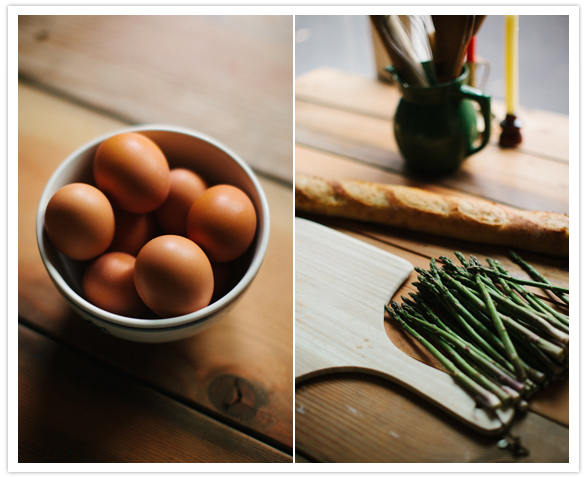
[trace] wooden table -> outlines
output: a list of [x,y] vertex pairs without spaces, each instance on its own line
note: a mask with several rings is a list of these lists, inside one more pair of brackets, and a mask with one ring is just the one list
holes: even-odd
[[[500,149],[497,145],[500,130],[498,124],[504,114],[503,105],[494,102],[495,121],[490,145],[481,152],[469,158],[460,170],[448,176],[432,180],[424,180],[406,172],[392,134],[391,119],[399,99],[397,89],[391,85],[325,68],[313,71],[296,79],[296,173],[311,174],[330,179],[356,178],[369,181],[416,186],[445,193],[472,195],[526,209],[569,213],[569,160],[568,117],[541,111],[521,111],[520,116],[524,123],[522,145],[515,149]],[[425,463],[458,462],[569,462],[569,424],[552,421],[535,409],[515,420],[511,430],[531,452],[527,457],[518,457],[497,447],[498,437],[481,435],[443,413],[423,399],[397,385],[380,378],[350,372],[312,378],[297,385],[295,394],[296,462],[402,462]],[[504,249],[378,226],[314,216],[310,218],[404,258],[413,264],[428,269],[430,257],[449,256],[456,250],[482,259],[491,256],[511,265]],[[527,253],[526,259],[553,281],[568,284],[568,260]],[[409,278],[393,299],[415,290]],[[563,403],[568,397],[564,380],[557,390]]]
[[[18,254],[18,463],[221,462],[293,462],[293,363],[292,64],[292,18],[265,16],[226,17],[204,16],[23,16],[19,17]],[[271,234],[266,258],[257,277],[244,298],[220,323],[192,338],[164,344],[134,343],[108,336],[75,315],[53,285],[40,259],[35,239],[35,213],[44,186],[55,169],[71,152],[96,136],[136,123],[166,123],[195,129],[218,139],[245,159],[259,175],[271,210]]]

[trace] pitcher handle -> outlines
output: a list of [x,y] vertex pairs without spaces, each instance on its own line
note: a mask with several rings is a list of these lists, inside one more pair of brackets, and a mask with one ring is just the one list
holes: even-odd
[[476,147],[471,147],[467,155],[468,156],[480,151],[482,149],[488,144],[490,138],[491,128],[491,104],[490,95],[475,88],[465,85],[461,85],[460,90],[460,95],[462,98],[469,99],[478,103],[481,109],[481,114],[484,121],[484,129],[481,138],[481,143]]

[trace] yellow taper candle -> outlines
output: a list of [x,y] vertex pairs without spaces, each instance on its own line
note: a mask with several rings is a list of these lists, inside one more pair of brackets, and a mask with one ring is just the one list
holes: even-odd
[[515,115],[518,105],[518,15],[506,15],[505,20],[505,91],[507,114]]

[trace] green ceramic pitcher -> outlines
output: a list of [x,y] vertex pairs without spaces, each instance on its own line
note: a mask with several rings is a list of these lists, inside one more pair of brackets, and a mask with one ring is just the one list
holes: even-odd
[[[489,95],[465,84],[469,73],[466,65],[461,75],[453,81],[428,87],[411,86],[404,83],[392,66],[387,68],[399,85],[401,96],[393,121],[393,127],[395,139],[408,168],[417,172],[429,174],[439,174],[451,172],[458,168],[466,158],[484,148],[489,143],[491,128],[491,107]],[[477,125],[478,114],[473,106],[473,101],[478,103],[485,128],[479,132]]]

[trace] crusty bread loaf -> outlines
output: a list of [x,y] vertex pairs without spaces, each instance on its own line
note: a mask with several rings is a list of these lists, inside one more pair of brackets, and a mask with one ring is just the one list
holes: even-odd
[[480,243],[490,244],[560,256],[569,256],[569,224],[568,215],[559,213],[526,211],[480,199],[443,195],[412,187],[390,185],[354,180],[329,181],[316,177],[297,175],[295,181],[295,209],[303,212],[371,222]]

